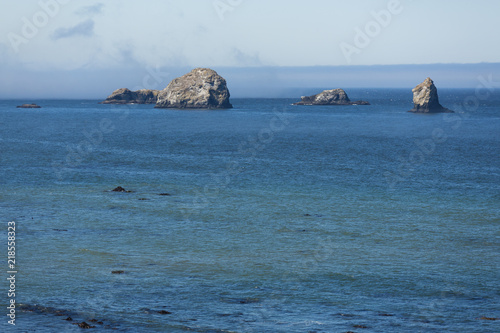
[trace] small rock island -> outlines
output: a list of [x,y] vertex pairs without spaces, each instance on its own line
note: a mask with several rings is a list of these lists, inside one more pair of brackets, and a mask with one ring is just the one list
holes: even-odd
[[122,88],[114,91],[111,95],[107,97],[105,101],[101,102],[101,104],[156,104],[159,92],[159,90],[155,90],[143,89],[135,91],[132,91],[126,88]]
[[330,90],[325,90],[318,94],[311,96],[305,96],[301,97],[301,101],[293,104],[294,105],[370,105],[370,103],[365,101],[351,101],[343,89],[334,89]]
[[171,81],[167,87],[159,93],[157,103],[155,108],[168,108],[191,109],[220,109],[233,108],[229,101],[230,94],[225,79],[219,75],[214,70],[207,68],[197,68],[184,75]]
[[420,113],[453,113],[454,111],[448,109],[443,107],[439,102],[437,90],[432,79],[428,77],[425,81],[418,85],[412,90],[413,94],[413,98],[414,108],[407,112]]
[[32,103],[30,104],[23,104],[19,106],[16,107],[18,108],[40,108],[42,107],[36,104]]

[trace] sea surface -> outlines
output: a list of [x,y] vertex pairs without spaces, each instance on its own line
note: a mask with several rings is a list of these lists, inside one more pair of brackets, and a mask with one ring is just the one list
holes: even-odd
[[[455,114],[412,115],[411,91],[395,89],[349,89],[351,100],[369,100],[370,106],[291,106],[297,99],[231,99],[234,109],[212,111],[156,109],[151,105],[101,105],[95,100],[66,100],[0,101],[0,257],[2,261],[0,332],[81,332],[76,323],[87,322],[98,332],[500,332],[500,316],[500,92],[439,89],[441,103]],[[16,224],[16,326],[8,325],[7,222]],[[17,104],[36,102],[42,109],[16,109]],[[118,185],[131,192],[111,192]]]

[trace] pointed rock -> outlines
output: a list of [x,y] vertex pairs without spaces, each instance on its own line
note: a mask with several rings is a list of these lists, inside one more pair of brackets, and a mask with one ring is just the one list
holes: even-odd
[[369,105],[369,103],[365,101],[358,101],[352,102],[349,98],[346,93],[343,89],[333,89],[331,90],[326,90],[318,94],[310,96],[305,96],[301,97],[301,101],[293,104],[294,105]]
[[122,88],[114,91],[105,101],[101,102],[101,104],[155,104],[160,90],[153,90],[143,89],[135,91],[132,91],[126,88]]
[[414,108],[408,112],[421,113],[453,113],[453,111],[443,107],[439,102],[437,90],[432,80],[428,77],[425,81],[418,85],[412,90],[413,95]]
[[205,68],[197,68],[181,77],[172,80],[166,88],[160,92],[155,108],[183,108],[195,109],[218,108],[233,108],[229,101],[230,94],[226,84],[226,80],[211,69]]

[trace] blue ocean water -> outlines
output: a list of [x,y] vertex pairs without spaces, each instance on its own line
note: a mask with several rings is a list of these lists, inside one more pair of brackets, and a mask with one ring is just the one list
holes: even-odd
[[[7,263],[7,222],[16,221],[16,327],[7,324],[7,266],[3,274],[0,330],[10,332],[80,332],[75,323],[86,322],[95,326],[94,331],[162,332],[499,332],[500,318],[500,93],[481,98],[472,90],[440,90],[441,104],[458,112],[451,114],[422,115],[405,112],[411,108],[411,93],[405,90],[361,89],[348,91],[352,100],[370,100],[371,106],[291,106],[296,99],[232,99],[233,110],[190,111],[154,109],[152,105],[112,106],[86,100],[35,100],[43,109],[15,109],[22,101],[0,101],[0,200],[4,256]],[[119,185],[131,193],[110,192]]]

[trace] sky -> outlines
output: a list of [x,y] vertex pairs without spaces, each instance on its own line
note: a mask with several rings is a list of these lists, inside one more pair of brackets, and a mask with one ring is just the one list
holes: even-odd
[[[224,74],[231,90],[230,78],[238,82],[234,89],[240,94],[270,83],[298,87],[302,84],[313,86],[341,85],[348,80],[350,86],[400,86],[408,69],[416,80],[435,72],[446,86],[473,86],[473,77],[483,74],[500,74],[499,66],[490,67],[489,73],[479,73],[484,67],[479,66],[476,73],[468,67],[465,74],[457,76],[456,67],[445,73],[427,65],[440,64],[463,64],[500,63],[500,45],[498,41],[500,0],[480,0],[473,2],[462,0],[356,0],[351,1],[321,0],[147,0],[140,1],[124,0],[24,0],[20,1],[2,1],[0,15],[0,98],[43,97],[78,97],[101,98],[120,87],[162,89],[174,78],[196,67],[210,67]],[[383,70],[372,71],[385,65],[390,73],[405,66],[400,75],[383,75]],[[373,76],[365,84],[359,69],[364,69]],[[316,68],[321,68],[332,77],[327,79]],[[242,72],[249,76],[247,87]],[[352,77],[360,78],[354,83]],[[282,73],[272,77],[272,73]]]

